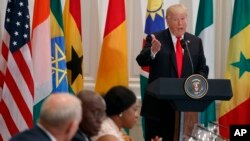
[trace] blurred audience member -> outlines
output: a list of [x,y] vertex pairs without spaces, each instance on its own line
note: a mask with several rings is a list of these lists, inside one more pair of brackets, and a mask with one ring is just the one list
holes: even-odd
[[106,111],[107,117],[103,122],[101,128],[97,136],[92,137],[92,141],[123,141],[132,140],[123,130],[123,128],[128,128],[128,129],[132,128],[135,124],[139,116],[138,113],[138,105],[135,94],[132,91],[125,87],[121,86],[115,86],[108,91],[104,97],[104,99],[106,103]]
[[[136,96],[131,90],[126,87],[122,86],[114,86],[108,91],[104,97],[104,98],[106,105],[106,112],[107,116],[103,122],[101,126],[101,130],[99,131],[98,135],[91,137],[92,141],[132,141],[132,138],[128,135],[126,133],[123,128],[130,129],[134,126],[136,122],[139,117],[138,108],[139,108]],[[163,138],[157,136],[151,141],[161,141],[162,139]]]
[[39,119],[37,125],[36,125],[31,129],[21,132],[9,140],[11,141],[70,141],[75,134],[78,128],[82,115],[81,103],[79,99],[73,95],[72,95],[68,93],[55,93],[57,94],[52,94],[46,99],[41,108],[40,118]]
[[105,114],[106,107],[104,99],[98,94],[92,91],[86,90],[82,91],[80,91],[77,95],[80,100],[81,100],[82,104],[82,112],[84,113],[82,117],[82,120],[79,126],[79,128],[76,135],[74,137],[72,141],[90,141],[90,137],[97,135],[101,127],[101,124],[105,117],[106,117],[106,112]]

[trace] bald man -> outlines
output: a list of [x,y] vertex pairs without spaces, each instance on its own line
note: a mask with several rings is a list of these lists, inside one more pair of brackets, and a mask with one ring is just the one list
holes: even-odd
[[10,139],[10,141],[32,141],[30,140],[39,141],[70,141],[76,132],[77,130],[82,117],[82,113],[81,102],[77,97],[68,93],[57,93],[55,94],[51,94],[45,101],[42,106],[41,111],[40,117],[38,121],[38,124],[31,129],[22,132]]
[[72,141],[90,141],[90,137],[97,135],[98,131],[100,130],[102,121],[103,121],[106,116],[105,109],[106,111],[106,105],[104,100],[99,94],[89,90],[83,90],[85,91],[80,91],[77,95],[80,100],[81,100],[82,104],[82,112],[84,113],[82,116],[82,120],[79,126],[79,129],[74,137]]

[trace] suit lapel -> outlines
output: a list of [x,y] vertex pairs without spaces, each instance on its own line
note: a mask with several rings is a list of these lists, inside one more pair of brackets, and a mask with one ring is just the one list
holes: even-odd
[[183,61],[182,74],[182,76],[185,76],[184,72],[188,72],[188,67],[190,67],[189,63],[190,65],[189,60],[189,58],[187,50],[185,48],[184,52]]
[[176,73],[177,76],[177,71],[176,58],[174,46],[171,36],[169,29],[167,29],[165,33],[166,38],[167,40],[165,42],[166,45],[170,47],[171,61],[173,67]]
[[[188,55],[187,49],[184,50],[183,63],[182,76],[183,78],[183,76],[186,77],[191,67],[191,65],[190,67],[191,63]],[[184,33],[184,38],[186,41],[190,41],[189,40],[187,36],[186,37]],[[189,42],[188,44],[188,48],[190,46]]]

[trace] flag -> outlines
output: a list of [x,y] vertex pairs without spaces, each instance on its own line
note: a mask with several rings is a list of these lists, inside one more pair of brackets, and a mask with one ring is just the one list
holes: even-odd
[[31,54],[30,45],[29,47],[30,39],[30,21],[28,5],[28,0],[16,0],[14,1],[8,1],[6,12],[4,28],[4,34],[1,51],[1,64],[0,68],[5,68],[1,69],[3,81],[2,88],[2,98],[0,104],[0,135],[3,140],[8,140],[9,138],[17,133],[33,126],[33,118],[32,114],[33,110],[34,86],[33,77],[33,70]]
[[[249,49],[250,42],[249,37],[250,39],[250,0],[235,1],[234,6],[232,22],[230,38],[230,42],[228,51],[228,55],[226,67],[225,78],[231,80],[231,83],[233,92],[233,96],[229,101],[225,101],[221,102],[220,106],[219,115],[219,124],[229,128],[233,124],[250,124],[250,109],[249,111],[250,103],[250,72],[250,47]],[[220,132],[223,137],[229,138],[229,130],[224,130],[220,127]]]
[[82,37],[81,18],[81,1],[79,0],[66,0],[66,2],[64,10],[64,22],[65,40],[67,67],[67,72],[69,87],[69,91],[73,91],[74,94],[78,93],[79,91],[83,89],[83,70],[82,66],[83,58]]
[[50,34],[50,1],[48,0],[35,0],[34,7],[33,17],[32,32],[31,42],[32,50],[32,56],[34,72],[34,79],[35,91],[34,100],[33,115],[34,121],[37,121],[37,119],[39,115],[41,106],[46,97],[51,93],[52,89],[52,68],[51,63],[52,65],[51,56]]
[[[146,36],[151,34],[165,29],[165,19],[163,7],[163,1],[161,0],[156,1],[154,0],[148,0],[146,15],[145,26],[145,31],[144,29],[145,36],[143,40],[143,45],[144,45],[146,38]],[[149,68],[149,66],[145,67],[143,67],[141,68],[140,77],[140,84],[141,96],[143,102],[145,90],[147,86],[148,82]],[[142,118],[142,122],[143,134],[144,132],[144,118]]]
[[3,55],[2,54],[2,45],[1,43],[0,50],[0,102],[2,98],[2,90],[4,82],[4,78],[6,69],[6,63]]
[[[209,67],[209,78],[213,78],[215,77],[214,72],[215,74],[214,67],[214,53],[215,55],[214,48],[215,45],[214,40],[215,35],[214,32],[213,13],[213,0],[200,0],[199,6],[197,19],[196,26],[195,35],[200,37],[202,40],[204,48],[205,55],[210,57],[207,58],[207,63]],[[213,101],[204,111],[200,113],[200,122],[207,126],[208,122],[211,121],[215,121],[216,119],[216,113],[215,102]]]
[[68,92],[67,74],[65,50],[65,42],[64,37],[62,12],[61,1],[59,0],[50,0],[50,7],[51,13],[50,17],[51,23],[50,21],[51,28],[50,26],[51,34],[51,49],[52,57],[51,55],[52,61],[52,88],[53,86],[52,92]]
[[125,5],[124,0],[110,0],[109,2],[105,28],[103,42],[101,50],[101,55],[99,61],[99,66],[96,81],[95,90],[100,93],[102,94],[104,93],[113,86],[118,85],[128,86],[128,66],[127,43],[127,37],[126,24],[125,9]]

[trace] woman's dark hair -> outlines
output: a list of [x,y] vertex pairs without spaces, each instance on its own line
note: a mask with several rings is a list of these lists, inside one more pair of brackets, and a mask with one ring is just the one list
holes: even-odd
[[136,97],[134,93],[126,87],[122,86],[114,86],[108,91],[104,97],[104,99],[106,103],[106,112],[107,116],[117,115],[124,111],[134,104],[136,101]]

